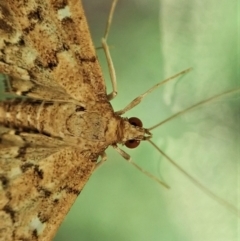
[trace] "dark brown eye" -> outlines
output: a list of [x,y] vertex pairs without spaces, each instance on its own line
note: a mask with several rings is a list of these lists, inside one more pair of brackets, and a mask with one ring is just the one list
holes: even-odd
[[135,117],[130,117],[132,118],[128,118],[130,119],[128,120],[130,124],[134,125],[135,126],[142,127],[143,126],[141,120]]
[[[126,140],[125,146],[132,149],[137,147],[140,143],[140,140],[128,140],[127,142]],[[142,127],[143,126],[141,120],[135,117],[132,117],[128,119],[129,123],[134,126]]]
[[125,144],[125,146],[131,149],[135,148],[140,144],[140,140],[128,140]]

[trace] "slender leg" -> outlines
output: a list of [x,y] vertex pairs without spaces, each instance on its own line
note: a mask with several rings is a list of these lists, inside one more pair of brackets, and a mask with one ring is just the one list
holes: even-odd
[[100,154],[101,158],[101,160],[96,164],[95,169],[99,168],[107,159],[107,156],[105,152],[104,152]]
[[148,90],[142,94],[137,97],[132,101],[123,109],[114,113],[117,115],[121,115],[125,113],[136,106],[137,105],[141,102],[143,98],[144,98],[154,90],[160,86],[184,74],[185,74],[191,70],[191,68],[184,70],[166,79],[159,83],[158,83]]
[[112,92],[107,95],[109,101],[115,98],[117,94],[117,84],[116,75],[112,59],[110,53],[109,48],[107,42],[108,35],[110,28],[114,11],[118,0],[113,0],[107,23],[105,34],[103,38],[102,39],[102,46],[105,53],[108,65],[109,73],[110,73],[110,77],[112,84],[113,89]]
[[116,145],[113,145],[113,148],[125,159],[136,168],[141,172],[147,176],[154,180],[158,183],[165,187],[165,188],[170,189],[170,188],[167,184],[160,180],[156,177],[142,168],[134,162],[132,160],[130,156]]

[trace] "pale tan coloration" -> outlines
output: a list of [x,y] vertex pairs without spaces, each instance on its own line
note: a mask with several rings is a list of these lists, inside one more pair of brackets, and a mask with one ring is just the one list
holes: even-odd
[[149,133],[145,129],[131,125],[128,121],[115,114],[108,100],[102,75],[91,40],[83,10],[79,0],[17,1],[6,0],[0,2],[0,72],[9,76],[5,89],[18,95],[28,97],[24,99],[17,99],[0,103],[0,164],[0,240],[8,241],[13,240],[52,240],[60,224],[96,166],[96,161],[99,155],[104,156],[105,149],[110,145],[115,145],[133,139],[146,139]]

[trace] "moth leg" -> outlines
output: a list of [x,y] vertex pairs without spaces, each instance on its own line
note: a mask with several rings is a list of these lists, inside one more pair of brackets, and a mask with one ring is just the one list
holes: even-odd
[[146,91],[142,94],[137,97],[133,100],[123,109],[114,113],[117,115],[122,115],[139,104],[140,104],[141,101],[154,90],[160,86],[178,77],[187,73],[192,69],[190,68],[188,68],[160,82],[156,84],[148,90]]
[[133,161],[130,156],[129,154],[128,154],[117,146],[118,145],[112,145],[115,150],[125,159],[137,169],[144,174],[155,181],[163,186],[168,189],[170,188],[167,184],[159,179],[158,178],[147,171],[145,170],[134,162]]
[[114,0],[111,7],[107,23],[105,34],[103,38],[102,39],[102,46],[106,56],[111,81],[113,89],[112,92],[107,95],[107,97],[109,101],[115,98],[117,94],[117,84],[116,75],[112,59],[110,54],[109,47],[107,43],[108,34],[110,29],[111,24],[114,11],[118,0]]
[[105,152],[104,152],[100,154],[101,158],[101,160],[96,164],[95,169],[100,167],[107,159],[107,156]]

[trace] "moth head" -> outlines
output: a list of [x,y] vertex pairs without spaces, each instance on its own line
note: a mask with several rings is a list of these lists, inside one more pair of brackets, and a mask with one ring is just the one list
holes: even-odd
[[135,148],[139,145],[142,140],[146,140],[150,139],[152,135],[148,130],[148,129],[143,128],[143,124],[142,124],[141,120],[135,117],[130,117],[132,118],[124,118],[122,124],[122,141],[126,147],[131,148]]

